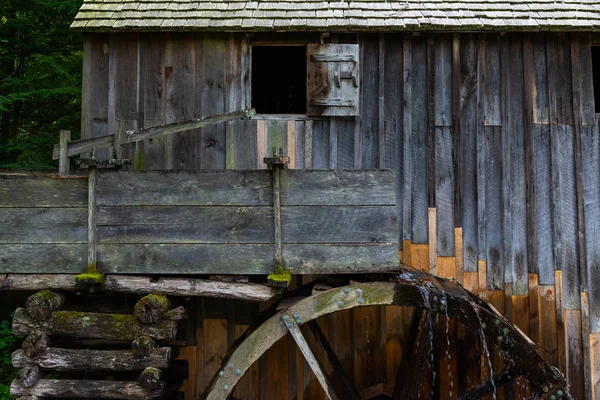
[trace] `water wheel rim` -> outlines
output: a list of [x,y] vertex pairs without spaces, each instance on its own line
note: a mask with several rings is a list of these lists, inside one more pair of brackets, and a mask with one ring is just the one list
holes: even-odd
[[[388,305],[405,307],[426,308],[435,313],[443,313],[449,317],[465,324],[471,324],[475,319],[479,321],[487,338],[501,349],[519,355],[522,364],[520,368],[525,373],[535,395],[544,398],[558,391],[563,393],[564,398],[569,398],[565,378],[543,360],[536,350],[533,342],[486,303],[466,291],[458,284],[425,274],[420,275],[427,275],[427,279],[417,282],[411,281],[355,283],[351,285],[334,288],[314,294],[277,313],[259,326],[233,349],[229,356],[224,359],[222,367],[214,376],[202,397],[207,400],[227,399],[239,381],[250,367],[269,349],[290,331],[282,317],[291,316],[295,326],[300,326],[326,315],[359,307]],[[448,293],[449,284],[458,286],[454,294]],[[459,290],[468,295],[456,295]]]

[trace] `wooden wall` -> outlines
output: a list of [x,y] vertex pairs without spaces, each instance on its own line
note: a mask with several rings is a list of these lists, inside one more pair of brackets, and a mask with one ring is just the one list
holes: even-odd
[[[262,159],[274,147],[283,147],[292,158],[292,168],[389,168],[399,170],[399,220],[402,237],[401,259],[408,264],[459,280],[469,289],[486,298],[534,340],[544,357],[567,375],[576,398],[599,398],[600,388],[600,140],[594,110],[590,35],[565,33],[409,34],[332,34],[331,42],[361,44],[361,112],[358,118],[259,118],[253,121],[232,123],[166,139],[147,142],[129,150],[139,168],[263,168]],[[144,127],[250,107],[250,77],[249,52],[254,42],[318,42],[318,35],[257,34],[249,38],[240,34],[166,34],[89,35],[85,41],[83,137],[114,133],[117,119],[125,120],[129,127]],[[362,354],[373,342],[354,338],[350,349],[364,365],[354,375],[366,373],[372,352],[364,361]],[[205,368],[209,376],[228,343],[205,341],[203,352],[215,352]],[[352,323],[380,324],[382,316],[378,312],[355,310]],[[288,344],[284,345],[274,357],[284,357]]]

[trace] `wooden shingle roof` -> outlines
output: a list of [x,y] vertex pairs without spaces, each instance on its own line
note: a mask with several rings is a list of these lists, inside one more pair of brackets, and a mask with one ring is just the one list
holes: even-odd
[[236,0],[85,0],[71,27],[83,31],[118,31],[141,30],[145,31],[210,30],[243,31],[271,30],[366,31],[419,30],[452,30],[456,31],[479,30],[551,30],[570,30],[585,31],[600,30],[600,0],[416,0],[396,1],[374,0],[350,1],[272,0],[253,1]]

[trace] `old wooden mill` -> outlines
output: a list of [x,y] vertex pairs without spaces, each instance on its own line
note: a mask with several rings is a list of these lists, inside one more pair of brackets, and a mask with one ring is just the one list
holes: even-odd
[[598,0],[435,1],[429,0],[383,1],[85,0],[71,28],[83,33],[82,139],[74,141],[63,131],[52,155],[59,161],[59,174],[0,172],[0,287],[14,313],[13,330],[27,336],[12,362],[20,371],[11,391],[24,399],[44,398],[325,399],[600,399],[600,147],[598,83],[600,13]]
[[[502,372],[460,394],[461,398],[478,398],[496,392],[496,388],[521,377],[526,378],[532,395],[569,398],[565,380],[537,354],[533,343],[494,309],[456,284],[400,265],[395,172],[388,170],[287,171],[288,158],[275,148],[273,156],[263,159],[271,168],[264,171],[126,171],[119,168],[132,162],[121,158],[121,147],[133,142],[254,115],[254,109],[136,131],[118,131],[116,135],[59,144],[55,156],[61,160],[60,177],[10,174],[0,176],[0,214],[5,225],[13,227],[10,236],[3,235],[1,271],[21,273],[4,275],[3,289],[45,289],[29,297],[24,308],[18,308],[13,319],[13,332],[27,336],[22,349],[13,354],[13,365],[21,368],[10,392],[22,396],[138,398],[142,399],[164,397],[168,390],[161,370],[169,370],[177,341],[178,323],[186,314],[182,306],[171,309],[167,296],[213,296],[256,301],[281,299],[261,316],[266,321],[244,334],[245,339],[233,347],[204,393],[206,399],[228,398],[243,375],[284,335],[291,334],[328,399],[362,398],[315,320],[321,316],[358,307],[384,305],[414,308],[407,344],[412,351],[403,357],[391,395],[396,398],[413,398],[441,391],[439,369],[429,358],[438,351],[435,341],[438,319],[450,319],[479,330],[487,352],[494,342],[499,351],[520,356],[506,360]],[[67,310],[73,298],[47,289],[148,293],[135,304],[133,315]],[[40,379],[43,371],[142,371],[136,381]],[[361,281],[342,279],[319,288],[314,282],[282,296],[277,287],[288,287],[292,274],[325,274],[350,274]],[[88,166],[88,176],[68,176],[68,156],[112,146],[116,157],[109,160],[79,159],[79,163]],[[230,283],[188,277],[200,274],[267,275],[270,286],[251,282]],[[310,327],[334,371],[328,377],[302,332],[302,324]],[[51,347],[49,335],[91,339],[83,349]],[[108,343],[132,343],[132,349],[97,349],[88,347]],[[120,274],[162,274],[166,271],[179,277],[158,279]],[[375,279],[372,273],[385,273]]]

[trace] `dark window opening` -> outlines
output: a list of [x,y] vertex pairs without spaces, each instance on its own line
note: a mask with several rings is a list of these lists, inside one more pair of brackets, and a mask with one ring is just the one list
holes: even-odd
[[306,46],[253,46],[252,51],[252,107],[260,114],[306,114]]
[[592,54],[592,59],[593,81],[594,96],[595,106],[595,113],[600,113],[600,46],[591,48]]

